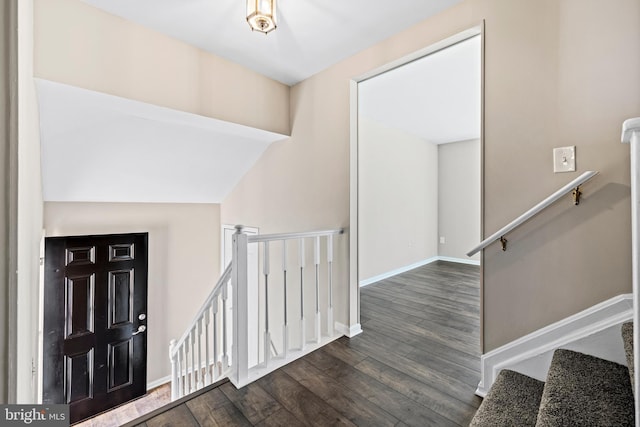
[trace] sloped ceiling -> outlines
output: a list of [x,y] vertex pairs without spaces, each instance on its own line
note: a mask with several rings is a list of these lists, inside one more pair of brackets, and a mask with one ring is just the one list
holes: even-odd
[[44,201],[114,202],[220,203],[270,144],[287,136],[130,100],[43,80],[37,80],[41,135]]

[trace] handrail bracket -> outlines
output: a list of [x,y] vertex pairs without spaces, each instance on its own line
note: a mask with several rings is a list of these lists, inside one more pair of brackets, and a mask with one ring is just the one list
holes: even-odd
[[499,240],[500,240],[502,247],[502,251],[506,251],[507,247],[507,244],[508,240],[503,236],[501,236]]
[[477,246],[467,253],[467,256],[472,256],[493,243],[499,241],[502,243],[502,250],[506,251],[507,241],[505,237],[508,233],[528,220],[570,192],[572,193],[574,205],[578,205],[582,194],[580,186],[599,173],[596,171],[587,171],[582,174],[540,202],[485,239]]
[[581,198],[582,192],[580,191],[580,187],[582,186],[578,185],[572,192],[574,205],[579,205],[580,201],[580,196]]

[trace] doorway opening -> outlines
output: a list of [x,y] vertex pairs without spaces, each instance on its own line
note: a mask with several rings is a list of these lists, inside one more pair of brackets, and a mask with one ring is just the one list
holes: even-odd
[[[483,110],[482,66],[483,24],[451,37],[353,80],[351,86],[351,244],[350,286],[352,299],[351,312],[357,315],[354,323],[361,325],[360,288],[436,262],[478,269],[477,293],[482,294],[481,256],[470,258],[465,253],[482,239],[482,192]],[[479,326],[478,348],[482,348],[482,299],[478,297],[477,307]]]

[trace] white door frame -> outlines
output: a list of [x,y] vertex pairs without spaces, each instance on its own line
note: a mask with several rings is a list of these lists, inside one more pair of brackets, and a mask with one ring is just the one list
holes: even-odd
[[[473,37],[480,35],[482,39],[481,48],[481,128],[480,136],[481,146],[483,148],[484,134],[484,21],[478,25],[463,31],[406,56],[351,79],[350,84],[350,210],[349,269],[349,330],[347,335],[351,337],[362,332],[360,321],[360,304],[358,232],[358,206],[359,196],[358,167],[359,163],[358,154],[358,84],[371,78],[419,59]],[[481,347],[483,347],[483,303],[481,298],[480,308],[481,340]],[[481,216],[483,211],[484,173],[481,172]],[[483,149],[481,147],[481,171],[483,171],[484,158]],[[481,234],[484,235],[484,221],[481,217]],[[483,277],[481,269],[481,294],[482,296]],[[481,266],[483,261],[483,254],[481,254]]]

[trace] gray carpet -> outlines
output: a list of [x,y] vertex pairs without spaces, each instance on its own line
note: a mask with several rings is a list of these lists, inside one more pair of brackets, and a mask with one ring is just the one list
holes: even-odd
[[480,406],[469,427],[518,427],[535,426],[540,402],[545,383],[510,370],[502,370],[498,375],[493,385]]
[[567,350],[556,350],[549,370],[536,425],[540,427],[581,426],[634,426],[634,412],[633,399],[627,367],[591,356]]
[[632,389],[635,393],[634,382],[634,365],[633,342],[633,322],[629,322],[622,325],[621,332],[626,356]]

